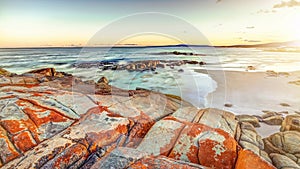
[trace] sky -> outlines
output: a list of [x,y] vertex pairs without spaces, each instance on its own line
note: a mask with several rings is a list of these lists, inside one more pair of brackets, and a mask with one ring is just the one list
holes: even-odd
[[262,43],[291,41],[300,39],[300,0],[253,0],[249,1],[233,0],[142,0],[111,0],[107,1],[101,0],[25,0],[0,0],[0,47],[34,47],[57,46],[86,46],[109,45],[161,45],[186,43],[191,44],[207,43],[213,45],[257,44]]

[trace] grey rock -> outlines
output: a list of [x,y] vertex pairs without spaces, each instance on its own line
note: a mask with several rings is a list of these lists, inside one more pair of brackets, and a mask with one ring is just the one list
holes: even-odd
[[300,167],[297,163],[286,156],[279,154],[275,153],[271,153],[270,156],[274,164],[277,168],[284,169],[299,169]]
[[294,130],[300,132],[300,115],[290,115],[286,116],[286,117],[282,123],[282,127],[281,125],[280,131],[287,131]]
[[255,116],[247,115],[237,115],[236,118],[239,122],[246,122],[250,123],[255,127],[260,127],[259,121],[258,120]]

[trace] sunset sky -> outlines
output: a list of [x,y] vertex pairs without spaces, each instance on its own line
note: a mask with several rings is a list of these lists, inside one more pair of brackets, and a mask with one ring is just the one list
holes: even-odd
[[[152,12],[169,14],[174,17],[178,17],[193,26],[207,38],[209,42],[213,45],[254,44],[261,43],[290,41],[300,39],[300,0],[253,0],[249,1],[233,0],[154,0],[150,1],[142,0],[134,0],[130,1],[118,0],[102,1],[104,0],[69,0],[51,0],[47,1],[33,0],[0,0],[0,47],[31,47],[54,46],[75,46],[98,45],[112,45],[113,41],[111,39],[119,39],[118,44],[154,45],[175,44],[182,42],[187,42],[180,39],[172,38],[160,32],[153,31],[152,35],[143,33],[124,37],[114,37],[118,30],[112,29],[108,36],[101,39],[95,44],[88,43],[95,33],[127,16],[137,13]],[[119,30],[127,30],[141,26],[146,19],[142,17],[138,17],[134,23],[120,25]],[[157,20],[152,20],[148,22],[152,24],[159,24],[163,27],[169,24],[157,17]],[[188,30],[177,27],[169,30],[174,34],[178,31],[186,32]],[[188,42],[193,43],[199,42],[198,37],[190,36]]]

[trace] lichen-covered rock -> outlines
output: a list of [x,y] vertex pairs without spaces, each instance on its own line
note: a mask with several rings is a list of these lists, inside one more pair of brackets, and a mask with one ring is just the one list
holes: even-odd
[[238,158],[235,167],[235,169],[270,169],[276,169],[275,167],[258,156],[251,151],[247,150],[240,150],[238,154]]
[[172,119],[164,119],[155,123],[155,124],[150,130],[137,148],[140,151],[142,151],[155,156],[159,155],[163,155],[167,156],[170,152],[174,146],[175,143],[182,129],[184,128],[185,124],[182,123]]
[[199,164],[210,167],[215,168],[233,168],[236,158],[237,150],[237,144],[235,140],[227,133],[221,130],[211,128],[202,124],[187,124],[185,128],[182,131],[178,139],[169,155],[169,157],[179,160]]
[[210,168],[199,165],[182,161],[178,160],[171,159],[163,156],[156,156],[158,157],[148,156],[150,157],[146,157],[136,162],[127,168],[130,169],[139,169],[143,168],[152,169],[156,169],[160,168],[165,169],[208,169]]
[[198,116],[194,118],[193,122],[203,124],[213,128],[218,128],[223,130],[230,134],[233,138],[235,136],[237,129],[238,123],[239,122],[235,120],[235,115],[232,113],[222,110],[210,108],[206,109],[204,109],[199,112]]
[[6,163],[20,156],[21,155],[16,149],[13,144],[10,140],[7,134],[7,131],[0,126],[0,144],[1,150],[0,157],[2,162],[5,163]]
[[96,163],[91,166],[92,169],[96,169],[119,168],[129,168],[133,169],[148,168],[169,168],[171,169],[176,168],[207,169],[209,168],[203,166],[178,160],[171,159],[164,156],[157,156],[149,155],[136,149],[128,148],[124,147],[120,147],[115,149],[111,152],[105,157],[100,160]]
[[115,149],[111,152],[105,157],[94,164],[92,165],[91,169],[98,169],[117,168],[128,168],[128,167],[144,157],[148,156],[147,155],[145,152],[139,151],[135,149],[123,147],[120,147]]
[[[0,76],[0,168],[66,168],[73,169],[80,168],[84,169],[93,168],[204,168],[208,167],[224,169],[237,167],[242,168],[249,168],[249,161],[254,161],[257,169],[270,165],[259,156],[268,161],[268,154],[263,151],[264,147],[260,137],[251,124],[237,121],[232,113],[216,109],[199,109],[186,102],[177,96],[158,93],[142,89],[130,90],[128,91],[116,88],[104,82],[99,83],[83,81],[79,78],[49,68],[30,72],[23,75]],[[294,151],[282,150],[296,162],[299,156],[297,147]],[[137,68],[152,66],[157,62],[145,63]],[[242,154],[237,152],[241,149],[240,145],[245,149]],[[248,162],[242,161],[247,158]]]
[[171,116],[172,116],[178,119],[184,120],[189,122],[193,122],[195,118],[195,117],[199,116],[200,118],[202,115],[203,111],[201,111],[195,107],[189,106],[185,107],[181,107],[174,112]]
[[127,134],[130,127],[131,123],[128,119],[116,116],[113,114],[107,112],[103,109],[97,107],[90,110],[85,116],[62,133],[49,140],[45,141],[35,148],[26,152],[22,157],[11,162],[6,165],[10,167],[27,168],[33,167],[38,168],[66,168],[70,167],[76,162],[80,160],[82,163],[77,163],[78,167],[84,163],[90,153],[96,152],[98,148],[108,146],[115,146],[111,143],[114,143],[122,136]]

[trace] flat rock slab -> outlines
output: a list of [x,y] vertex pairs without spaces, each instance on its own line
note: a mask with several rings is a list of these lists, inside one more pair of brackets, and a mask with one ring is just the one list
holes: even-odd
[[232,113],[218,109],[208,108],[209,109],[204,109],[200,111],[201,117],[200,115],[197,119],[196,117],[193,122],[204,124],[210,127],[214,128],[218,128],[223,130],[230,134],[233,138],[234,137],[237,129],[238,123],[237,119],[236,121],[235,119],[235,115]]
[[103,147],[108,146],[117,141],[122,135],[126,135],[128,132],[128,125],[130,125],[130,121],[126,118],[119,117],[115,117],[111,114],[99,108],[95,108],[90,110],[81,120],[74,124],[64,132],[42,143],[33,149],[28,151],[21,157],[10,162],[4,166],[15,168],[66,168],[73,166],[75,162],[79,161],[82,162],[78,164],[78,168],[88,158],[89,153],[97,151],[97,147]]
[[172,119],[164,119],[155,123],[155,124],[150,130],[137,148],[137,150],[148,153],[150,155],[155,155],[153,156],[162,155],[168,156],[168,155],[173,147],[182,129],[184,128],[185,124],[179,122]]

